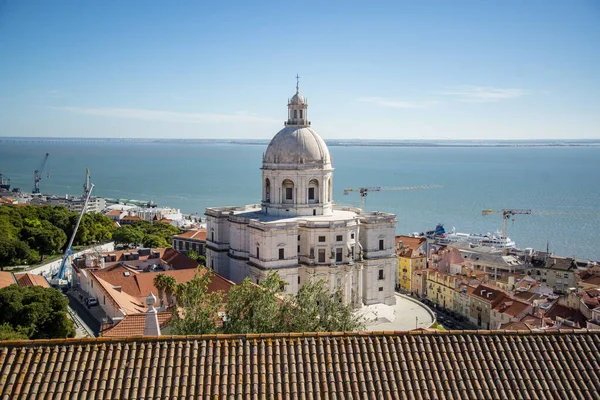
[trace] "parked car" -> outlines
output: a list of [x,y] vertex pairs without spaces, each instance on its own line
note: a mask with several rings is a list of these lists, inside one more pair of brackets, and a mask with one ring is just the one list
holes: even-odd
[[96,298],[87,298],[86,301],[86,305],[87,303],[88,308],[98,305],[98,302]]

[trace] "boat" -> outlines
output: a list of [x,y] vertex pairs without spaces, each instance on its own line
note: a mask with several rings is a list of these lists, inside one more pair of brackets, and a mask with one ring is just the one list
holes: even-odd
[[443,224],[438,224],[434,230],[425,232],[425,237],[436,242],[438,245],[447,245],[459,242],[465,242],[474,247],[484,246],[497,248],[498,249],[505,249],[516,248],[516,244],[513,240],[499,232],[482,234],[472,234],[456,232],[455,228],[448,232],[444,228]]

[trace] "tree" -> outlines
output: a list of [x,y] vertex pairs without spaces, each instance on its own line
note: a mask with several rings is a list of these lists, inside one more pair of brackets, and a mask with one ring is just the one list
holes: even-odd
[[173,306],[175,304],[174,297],[177,287],[178,283],[176,279],[172,276],[168,275],[166,275],[164,279],[164,288],[165,294],[167,298],[167,307]]
[[142,242],[145,247],[154,248],[162,248],[171,247],[167,241],[161,236],[156,235],[152,234],[148,234],[143,237]]
[[166,277],[168,277],[164,274],[160,273],[155,276],[154,281],[154,285],[156,288],[158,292],[158,296],[161,306],[161,307],[165,305],[164,299],[165,289],[167,284],[166,281]]
[[130,244],[138,244],[142,242],[144,235],[143,231],[140,229],[130,225],[126,225],[115,229],[113,233],[112,232],[112,237],[116,243],[129,245]]
[[203,334],[215,333],[218,329],[218,313],[222,305],[224,295],[221,291],[208,293],[208,288],[213,272],[204,268],[198,268],[194,278],[186,283],[180,283],[176,288],[177,306],[173,312],[173,317],[171,320],[172,329],[174,334],[182,335]]
[[[67,316],[67,309],[68,301],[58,290],[36,286],[20,287],[16,285],[11,285],[0,289],[0,325],[9,324],[15,332],[25,334],[30,339],[66,338],[75,336],[75,328],[73,323]],[[10,334],[5,327],[3,333]]]
[[332,294],[322,279],[310,281],[302,285],[294,299],[294,307],[293,312],[294,318],[289,319],[288,331],[307,332],[321,331],[325,332],[342,331],[351,331],[364,329],[364,322],[361,316],[356,315],[354,307],[343,302],[343,292],[338,287]]
[[0,325],[0,340],[28,340],[27,330],[20,327],[15,328],[8,323],[4,323]]
[[187,250],[185,254],[188,258],[190,258],[196,261],[199,255],[198,254],[195,250],[191,249],[189,250]]
[[260,286],[254,284],[247,278],[239,285],[231,287],[227,299],[226,307],[227,323],[225,327],[225,333],[271,333],[287,331],[286,321],[291,318],[289,300],[282,293],[286,284],[276,271],[270,271],[266,279],[262,281]]

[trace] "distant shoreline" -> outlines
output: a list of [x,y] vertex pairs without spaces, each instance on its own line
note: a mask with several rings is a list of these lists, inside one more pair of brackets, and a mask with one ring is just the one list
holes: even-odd
[[[334,139],[325,140],[328,146],[333,147],[433,147],[437,148],[456,147],[474,148],[483,147],[506,147],[510,148],[551,147],[600,147],[600,139],[550,140],[445,140],[385,140]],[[163,139],[117,138],[53,138],[31,137],[5,137],[0,139],[0,143],[53,143],[57,144],[82,143],[128,144],[132,143],[157,144],[218,144],[241,145],[268,145],[271,139]]]

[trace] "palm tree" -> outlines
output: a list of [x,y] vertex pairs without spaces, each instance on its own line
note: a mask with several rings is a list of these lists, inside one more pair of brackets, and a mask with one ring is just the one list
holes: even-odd
[[165,274],[160,273],[155,276],[154,281],[154,285],[156,288],[158,292],[158,296],[161,304],[161,307],[164,306],[164,294],[166,289],[167,283],[166,281],[167,277]]
[[177,281],[173,276],[165,276],[164,279],[164,290],[167,297],[167,307],[174,305],[174,296],[178,282]]

